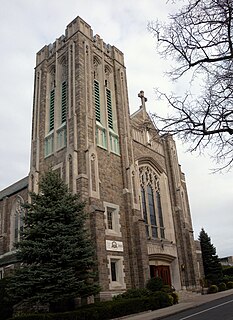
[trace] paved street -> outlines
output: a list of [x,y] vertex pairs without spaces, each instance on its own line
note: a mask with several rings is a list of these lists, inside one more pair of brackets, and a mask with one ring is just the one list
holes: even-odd
[[232,320],[233,318],[233,295],[216,300],[207,303],[198,307],[190,309],[168,317],[165,317],[162,319],[167,320],[184,320],[188,319],[193,320],[217,320],[221,319],[226,320]]
[[124,317],[117,319],[132,320],[157,320],[161,319],[168,320],[215,320],[219,319],[224,320],[233,320],[233,289],[225,291],[216,293],[217,294],[195,295],[191,298],[189,297],[185,299],[178,304],[173,306],[153,311],[144,312],[142,313]]

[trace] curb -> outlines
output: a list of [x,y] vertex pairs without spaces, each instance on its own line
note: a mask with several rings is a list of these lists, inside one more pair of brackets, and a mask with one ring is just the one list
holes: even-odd
[[195,308],[205,304],[211,301],[220,299],[227,296],[233,295],[233,289],[229,289],[231,290],[228,290],[212,294],[201,295],[194,298],[193,301],[184,301],[178,304],[168,307],[151,311],[152,310],[148,311],[117,318],[111,319],[114,320],[157,320],[166,318],[166,317],[174,315],[186,310],[194,309]]

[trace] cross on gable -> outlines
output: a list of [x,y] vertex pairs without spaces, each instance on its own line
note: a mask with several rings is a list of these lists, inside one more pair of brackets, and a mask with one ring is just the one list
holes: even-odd
[[145,107],[145,103],[147,100],[148,99],[144,96],[144,92],[145,91],[141,90],[138,95],[139,98],[141,98],[141,104],[144,109]]

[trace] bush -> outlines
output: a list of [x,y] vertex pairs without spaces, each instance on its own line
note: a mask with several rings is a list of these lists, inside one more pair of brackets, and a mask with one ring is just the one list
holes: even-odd
[[3,320],[7,319],[12,316],[13,310],[13,303],[10,299],[6,291],[6,288],[8,283],[8,279],[7,277],[0,280],[0,310],[1,320]]
[[233,276],[233,267],[231,266],[229,267],[227,267],[223,268],[223,275],[232,276]]
[[156,291],[158,292],[154,292],[151,297],[152,297],[158,300],[159,302],[160,309],[161,308],[165,308],[163,307],[171,306],[173,302],[169,297],[169,294],[166,293],[161,291]]
[[21,315],[13,318],[10,320],[105,320],[120,317],[126,316],[130,314],[141,312],[149,310],[155,310],[161,308],[166,307],[171,305],[171,298],[169,298],[169,295],[163,292],[157,292],[147,297],[138,298],[130,299],[123,299],[101,302],[80,307],[78,310],[70,312],[60,313],[54,313],[29,315]]
[[233,276],[231,275],[232,276],[224,275],[223,280],[225,283],[229,282],[229,281],[233,282]]
[[163,292],[156,292],[147,297],[131,299],[124,299],[101,302],[88,305],[81,307],[75,311],[62,313],[34,314],[22,315],[15,317],[11,320],[104,320],[126,316],[132,314],[149,310],[154,310],[170,306],[172,304],[172,300],[167,293]]
[[119,294],[119,295],[113,297],[113,300],[130,299],[135,298],[148,297],[150,295],[150,291],[145,288],[139,288],[135,289],[129,289],[125,292],[123,294]]
[[179,297],[177,293],[176,292],[173,292],[169,294],[173,297],[173,304],[178,304],[179,302]]
[[233,289],[233,281],[229,281],[228,283],[227,281],[227,289]]
[[211,285],[208,289],[207,293],[209,294],[213,293],[217,293],[218,291],[218,287],[215,285]]
[[171,293],[175,291],[174,287],[173,287],[169,285],[163,285],[162,289],[160,290],[162,291],[170,294]]
[[219,283],[218,288],[219,291],[225,291],[226,289],[227,288],[225,283],[224,282],[220,282],[222,283]]
[[163,286],[163,280],[159,277],[153,277],[155,278],[150,278],[147,282],[146,287],[147,289],[153,292],[160,291],[161,291],[161,290]]

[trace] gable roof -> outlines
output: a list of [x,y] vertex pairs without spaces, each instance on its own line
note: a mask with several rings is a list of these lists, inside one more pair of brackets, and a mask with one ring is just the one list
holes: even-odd
[[18,192],[23,189],[27,188],[28,186],[28,181],[29,177],[27,175],[26,177],[20,180],[6,188],[1,191],[0,192],[0,200],[1,200],[5,197],[9,196]]

